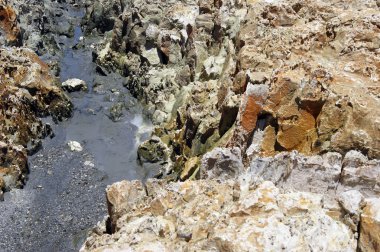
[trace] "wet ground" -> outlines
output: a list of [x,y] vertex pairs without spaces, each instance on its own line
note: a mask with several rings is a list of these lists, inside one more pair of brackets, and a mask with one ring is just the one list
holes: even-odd
[[[52,139],[44,140],[43,149],[29,159],[30,165],[30,173],[24,189],[14,190],[5,194],[4,201],[0,203],[0,230],[1,234],[0,243],[0,251],[77,251],[86,237],[86,232],[106,215],[105,196],[104,189],[111,183],[125,179],[144,179],[152,175],[145,171],[136,162],[136,150],[138,143],[148,137],[150,130],[150,125],[143,115],[141,107],[122,85],[122,78],[116,74],[109,74],[105,76],[96,72],[96,66],[92,61],[91,50],[87,41],[85,48],[72,49],[80,40],[82,34],[79,24],[82,12],[78,11],[72,13],[78,17],[78,25],[75,29],[75,38],[61,38],[61,45],[64,49],[64,54],[60,66],[61,70],[60,77],[62,81],[72,78],[84,79],[88,85],[88,91],[69,94],[75,107],[74,116],[68,120],[57,125],[52,125],[55,135]],[[67,144],[71,140],[79,141],[84,148],[83,152],[78,153],[69,151]],[[117,120],[112,121],[111,107],[120,106]]]

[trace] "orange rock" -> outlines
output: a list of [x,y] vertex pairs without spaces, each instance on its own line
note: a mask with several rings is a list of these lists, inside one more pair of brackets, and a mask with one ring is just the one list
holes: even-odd
[[0,29],[4,31],[6,36],[7,43],[9,44],[18,46],[21,45],[21,37],[20,28],[18,27],[16,14],[12,7],[7,4],[9,3],[5,0],[0,0]]
[[240,119],[241,125],[246,132],[251,133],[255,129],[258,116],[261,111],[262,111],[263,105],[267,97],[267,85],[249,85],[246,92],[243,97],[240,109]]
[[263,140],[261,146],[261,151],[263,156],[271,156],[275,154],[275,153],[276,133],[275,128],[271,126],[267,126],[264,131]]
[[277,136],[277,140],[279,144],[283,147],[288,150],[297,150],[301,152],[308,153],[312,152],[312,143],[316,140],[317,136],[315,125],[315,118],[309,113],[303,110],[295,111],[293,106],[293,110],[289,109],[288,113],[283,113],[278,121],[279,127],[279,131]]

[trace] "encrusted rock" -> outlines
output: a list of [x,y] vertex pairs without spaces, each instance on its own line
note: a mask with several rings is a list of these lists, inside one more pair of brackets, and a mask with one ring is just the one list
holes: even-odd
[[78,91],[83,90],[87,90],[87,86],[85,81],[79,79],[73,78],[75,79],[69,79],[62,83],[62,88],[67,91],[70,92]]
[[[5,32],[5,44],[10,46],[14,45],[15,46],[20,46],[22,43],[21,35],[21,31],[17,22],[17,18],[15,10],[13,9],[8,0],[0,0],[0,32]],[[1,33],[0,34],[0,45],[2,44],[4,45],[1,40]]]
[[225,148],[216,148],[210,152],[206,153],[203,157],[201,163],[201,179],[219,179],[223,180],[231,178],[235,178],[239,176],[244,170],[244,166],[242,160],[241,152],[239,148],[231,148],[233,149]]
[[380,247],[380,198],[370,198],[365,201],[366,205],[363,210],[361,217],[360,228],[360,232],[359,247],[361,251],[365,251],[372,252],[379,251]]
[[61,120],[70,116],[72,111],[72,105],[67,97],[61,89],[56,85],[55,80],[50,74],[47,65],[42,62],[31,50],[23,48],[18,49],[5,47],[0,49],[0,147],[2,150],[0,156],[0,176],[2,179],[2,189],[9,189],[22,186],[28,169],[27,164],[27,153],[32,153],[39,148],[41,144],[40,139],[45,137],[51,134],[51,127],[41,121],[40,117],[45,116],[52,116],[55,121]]
[[270,182],[259,183],[255,188],[249,187],[242,187],[234,181],[230,180],[220,183],[214,180],[191,181],[163,184],[155,180],[148,180],[146,195],[140,182],[122,181],[108,188],[107,193],[110,203],[110,223],[118,223],[110,234],[102,234],[92,233],[85,243],[81,251],[127,250],[140,251],[144,250],[165,251],[173,249],[177,251],[222,250],[228,248],[235,251],[273,250],[277,251],[281,250],[290,251],[296,249],[307,251],[311,246],[316,251],[356,251],[356,241],[350,229],[341,222],[333,219],[326,214],[326,210],[322,207],[320,195],[309,193],[282,193]]

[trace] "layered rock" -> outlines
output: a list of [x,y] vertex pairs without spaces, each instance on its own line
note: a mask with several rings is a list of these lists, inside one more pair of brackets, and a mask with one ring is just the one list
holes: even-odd
[[49,125],[42,122],[40,117],[52,116],[55,122],[71,116],[72,106],[68,98],[58,86],[56,80],[50,74],[48,66],[40,60],[36,54],[29,49],[22,48],[18,49],[5,47],[0,50],[0,145],[2,151],[0,157],[0,178],[1,190],[22,186],[27,172],[27,154],[32,153],[42,146],[40,139],[51,134],[51,129]]

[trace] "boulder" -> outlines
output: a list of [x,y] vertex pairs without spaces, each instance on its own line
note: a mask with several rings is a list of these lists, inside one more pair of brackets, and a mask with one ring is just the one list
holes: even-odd
[[73,92],[82,90],[83,91],[87,90],[87,86],[85,81],[79,79],[73,78],[75,79],[69,79],[62,83],[62,88],[67,91],[69,92]]

